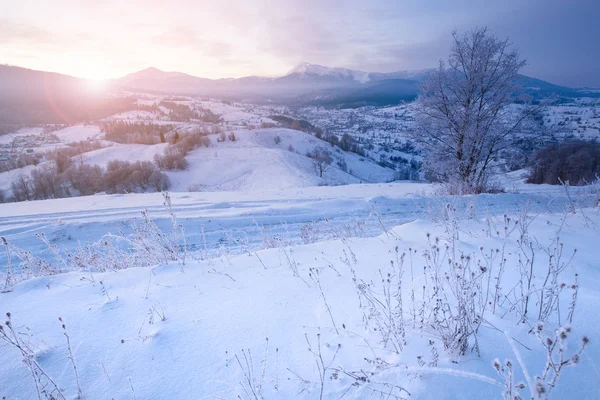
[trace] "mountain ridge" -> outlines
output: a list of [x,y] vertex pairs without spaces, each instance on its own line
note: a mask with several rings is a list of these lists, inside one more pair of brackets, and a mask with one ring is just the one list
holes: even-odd
[[[286,74],[278,77],[251,76],[231,79],[212,79],[199,77],[176,71],[163,71],[155,67],[149,67],[109,81],[101,92],[90,90],[90,80],[53,72],[40,71],[14,66],[0,65],[0,125],[65,121],[79,121],[97,118],[130,108],[132,99],[116,102],[114,92],[143,92],[155,94],[199,96],[224,100],[263,104],[283,104],[295,107],[314,106],[349,108],[365,106],[383,106],[414,100],[420,91],[420,83],[425,80],[430,70],[400,71],[389,73],[376,73],[305,63],[301,63]],[[563,98],[600,97],[600,92],[589,89],[575,89],[557,85],[538,79],[520,75],[518,81],[525,91],[535,99],[556,96]]]

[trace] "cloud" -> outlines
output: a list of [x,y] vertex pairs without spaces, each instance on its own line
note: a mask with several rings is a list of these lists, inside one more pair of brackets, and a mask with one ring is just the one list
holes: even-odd
[[0,44],[33,44],[38,46],[43,45],[56,45],[60,42],[57,37],[47,30],[31,25],[23,23],[18,23],[5,19],[0,19]]
[[177,27],[168,29],[168,30],[152,38],[152,42],[162,46],[173,47],[192,48],[200,46],[205,43],[198,37],[198,33],[189,27],[181,26]]
[[132,66],[156,66],[210,77],[281,74],[301,61],[372,71],[388,72],[401,69],[416,69],[432,67],[448,54],[450,33],[455,27],[461,30],[488,24],[498,36],[509,36],[529,61],[526,73],[554,80],[558,83],[600,85],[600,56],[594,52],[599,31],[600,8],[595,0],[568,2],[561,0],[506,0],[498,3],[481,0],[432,0],[425,2],[418,0],[328,0],[222,0],[215,2],[188,0],[175,0],[170,3],[154,0],[80,2],[76,0],[58,0],[42,4],[37,0],[21,0],[4,7],[0,23],[0,56],[27,65],[34,55],[41,60],[37,67],[43,68],[42,61],[68,72],[74,59],[83,59],[82,64],[100,61],[114,65],[111,69],[125,75]]

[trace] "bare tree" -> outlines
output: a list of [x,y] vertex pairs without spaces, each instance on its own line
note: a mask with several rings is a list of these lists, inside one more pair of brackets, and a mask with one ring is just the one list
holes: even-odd
[[12,195],[15,201],[20,201],[33,200],[33,190],[30,178],[26,175],[20,174],[11,183],[11,189]]
[[311,152],[307,153],[307,156],[312,159],[313,167],[315,171],[319,177],[323,177],[324,172],[329,168],[333,160],[331,154],[328,150],[321,148],[316,148]]
[[449,183],[449,188],[456,193],[477,193],[488,190],[491,166],[500,152],[508,147],[532,111],[530,107],[515,104],[516,100],[526,101],[523,95],[518,98],[519,88],[516,82],[519,71],[526,63],[512,46],[508,39],[500,40],[485,28],[476,28],[461,35],[453,33],[454,41],[447,64],[441,60],[438,69],[431,73],[418,98],[417,128],[413,136],[425,151],[428,161],[424,164],[428,173],[438,180]]

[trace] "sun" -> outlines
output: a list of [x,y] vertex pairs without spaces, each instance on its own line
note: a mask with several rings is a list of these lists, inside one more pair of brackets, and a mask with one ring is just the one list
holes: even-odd
[[83,62],[77,65],[77,71],[76,75],[85,79],[86,88],[93,93],[100,93],[106,91],[108,80],[110,76],[110,71],[104,65],[91,61]]
[[85,79],[85,85],[87,90],[93,94],[99,94],[105,92],[107,88],[107,83],[109,82],[105,79],[93,79],[87,78],[89,79]]

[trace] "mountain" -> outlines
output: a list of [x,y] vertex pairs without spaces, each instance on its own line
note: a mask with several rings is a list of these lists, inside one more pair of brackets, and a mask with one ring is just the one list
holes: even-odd
[[[133,108],[133,100],[111,95],[114,90],[136,91],[161,94],[202,96],[220,99],[261,103],[279,103],[294,106],[357,107],[367,105],[383,106],[412,100],[418,95],[420,83],[427,79],[430,70],[410,71],[400,71],[389,73],[376,73],[305,63],[301,63],[281,77],[265,77],[251,76],[234,79],[207,79],[180,72],[167,72],[151,67],[110,81],[104,90],[92,90],[88,80],[61,74],[4,65],[0,65],[0,134],[3,130],[2,126],[43,123],[72,123],[98,118]],[[520,75],[517,80],[524,91],[537,99],[553,96],[565,98],[588,97],[600,97],[600,91],[568,88],[530,77]]]
[[126,90],[168,94],[197,95],[235,100],[242,100],[258,102],[280,102],[298,105],[307,104],[337,106],[342,105],[347,106],[365,104],[379,105],[396,103],[402,100],[412,100],[418,92],[418,82],[426,79],[428,70],[418,71],[402,71],[390,73],[373,73],[343,68],[335,68],[302,62],[284,75],[273,78],[252,76],[235,79],[208,79],[177,72],[167,72],[154,68],[147,68],[114,81],[116,85]]
[[396,79],[419,81],[423,81],[427,79],[428,73],[432,70],[399,71],[388,73],[379,73],[367,72],[342,68],[335,68],[302,62],[288,72],[285,76],[295,76],[305,79],[317,77],[348,81],[364,84],[378,81]]
[[[282,76],[273,78],[252,76],[235,79],[208,79],[177,72],[164,72],[152,67],[126,76],[116,81],[117,85],[128,90],[170,94],[195,95],[241,101],[256,102],[283,103],[297,106],[310,105],[332,107],[355,107],[367,105],[381,106],[412,100],[418,95],[420,83],[426,80],[431,69],[385,73],[378,73],[334,67],[330,67],[302,62]],[[585,96],[600,97],[600,93],[555,85],[535,78],[519,75],[517,82],[525,92],[537,99],[552,96],[572,98]]]
[[348,81],[352,81],[360,83],[365,83],[371,81],[370,73],[342,68],[334,68],[302,62],[288,72],[285,76],[288,77],[294,77],[302,79],[308,79],[317,77]]
[[112,96],[110,87],[98,88],[92,81],[62,74],[28,69],[9,65],[0,65],[0,133],[22,124],[57,123],[73,123],[107,116],[131,108],[133,100]]
[[385,80],[375,81],[368,85],[364,85],[357,87],[334,88],[326,90],[319,90],[300,96],[296,99],[299,104],[329,107],[352,108],[366,106],[381,106],[393,104],[397,104],[403,101],[411,101],[415,99],[419,92],[419,82],[410,80],[400,79],[383,79]]
[[166,72],[158,69],[154,67],[150,67],[143,70],[133,73],[129,74],[122,78],[123,81],[133,81],[141,79],[155,79],[178,78],[183,78],[187,77],[197,79],[202,79],[184,73],[178,72]]
[[216,82],[210,79],[197,77],[187,74],[179,72],[167,72],[152,67],[133,73],[132,73],[112,82],[123,89],[153,92],[185,94],[199,94],[198,90]]
[[587,97],[600,97],[597,93],[587,93],[585,89],[576,89],[557,85],[538,79],[522,75],[518,75],[516,82],[524,91],[536,99],[546,98],[554,96],[570,98]]

